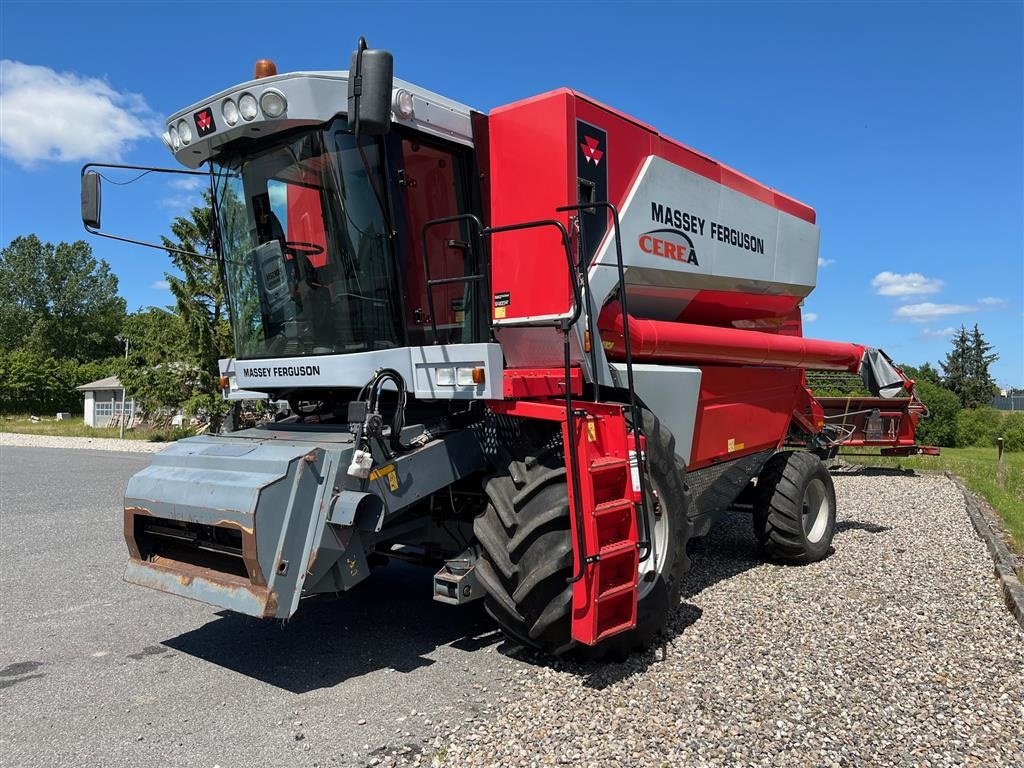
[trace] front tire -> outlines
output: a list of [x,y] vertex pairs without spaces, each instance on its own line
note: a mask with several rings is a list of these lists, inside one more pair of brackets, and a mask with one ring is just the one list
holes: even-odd
[[566,470],[559,435],[533,425],[524,425],[522,445],[506,457],[506,470],[486,480],[487,509],[474,521],[474,532],[483,550],[476,571],[487,592],[485,608],[510,639],[558,656],[575,648],[586,657],[621,656],[646,645],[663,626],[678,603],[682,578],[689,567],[686,546],[692,526],[687,514],[688,495],[674,450],[674,437],[650,414],[644,411],[642,427],[647,437],[648,462],[654,493],[647,508],[660,507],[660,515],[650,521],[655,552],[641,568],[636,629],[613,636],[593,647],[579,646],[571,639],[572,574],[575,562],[570,527]]
[[756,538],[766,558],[789,564],[805,564],[823,560],[830,552],[836,524],[836,503],[834,487],[831,476],[818,456],[804,451],[792,451],[776,454],[767,462],[758,477],[756,498],[754,505],[754,530]]

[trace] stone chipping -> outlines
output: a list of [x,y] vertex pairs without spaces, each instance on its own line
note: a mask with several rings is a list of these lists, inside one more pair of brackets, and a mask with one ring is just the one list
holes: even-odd
[[898,766],[1024,766],[1024,633],[1003,605],[987,551],[971,526],[960,490],[944,476],[844,467],[834,470],[839,514],[834,553],[822,562],[799,568],[760,563],[754,550],[749,515],[734,512],[705,539],[691,544],[693,563],[680,604],[659,647],[617,663],[599,665],[550,660],[520,651],[520,663],[473,721],[435,723],[435,738],[413,757],[387,753],[373,757],[372,765],[432,764],[439,766]]

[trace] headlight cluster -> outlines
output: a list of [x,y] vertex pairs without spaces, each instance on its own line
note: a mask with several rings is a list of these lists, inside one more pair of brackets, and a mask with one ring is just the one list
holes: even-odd
[[230,126],[236,125],[240,119],[249,122],[257,118],[261,111],[267,118],[277,118],[283,115],[287,108],[287,100],[281,92],[275,89],[267,89],[260,95],[259,100],[251,93],[245,92],[240,95],[237,102],[230,98],[223,100],[221,110],[224,121]]
[[[238,125],[240,121],[251,122],[262,114],[270,119],[282,117],[287,110],[287,99],[281,91],[269,87],[261,93],[258,100],[251,92],[243,92],[237,99],[230,97],[223,99],[220,106],[222,120],[229,128]],[[173,150],[177,151],[191,143],[194,137],[193,130],[185,118],[168,127],[167,139]]]
[[193,136],[191,127],[185,119],[178,121],[177,126],[170,129],[170,132],[172,144],[176,150],[191,143]]

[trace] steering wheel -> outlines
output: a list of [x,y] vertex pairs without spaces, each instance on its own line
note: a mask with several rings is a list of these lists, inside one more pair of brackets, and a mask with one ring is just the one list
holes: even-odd
[[319,255],[324,252],[324,248],[316,243],[297,241],[284,241],[282,249],[286,252],[291,252],[297,256],[304,256],[309,257]]

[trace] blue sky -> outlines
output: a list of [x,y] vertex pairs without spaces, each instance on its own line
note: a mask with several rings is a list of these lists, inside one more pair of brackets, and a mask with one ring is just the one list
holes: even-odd
[[[397,75],[483,110],[563,85],[583,91],[815,207],[822,230],[819,286],[807,301],[808,335],[880,345],[897,360],[918,363],[943,357],[951,328],[977,322],[1002,356],[993,370],[1001,385],[1024,386],[1024,94],[1021,3],[704,4],[576,3],[460,4],[230,3],[24,3],[0,2],[0,58],[4,59],[0,156],[0,241],[33,232],[51,241],[85,238],[78,215],[78,171],[85,160],[167,165],[173,161],[157,136],[162,117],[248,77],[257,58],[272,57],[281,71],[344,68],[358,34],[395,53]],[[155,240],[195,196],[194,190],[149,178],[129,188],[104,188],[104,226]],[[111,262],[131,308],[171,302],[161,282],[168,258],[160,253],[90,237],[95,253]]]

